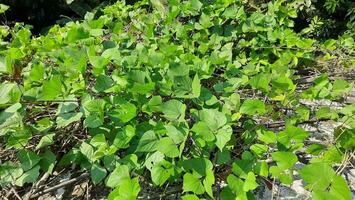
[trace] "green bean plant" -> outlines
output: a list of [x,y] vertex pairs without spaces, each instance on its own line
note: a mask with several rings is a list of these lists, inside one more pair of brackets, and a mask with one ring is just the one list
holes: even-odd
[[[15,186],[25,188],[35,184],[45,174],[52,176],[57,169],[73,170],[79,173],[89,173],[91,184],[111,188],[107,198],[111,200],[134,199],[143,194],[146,185],[162,190],[169,186],[177,186],[183,200],[206,199],[253,199],[260,186],[272,183],[291,185],[298,175],[304,182],[304,187],[311,192],[313,199],[339,199],[350,200],[352,196],[347,182],[341,175],[354,152],[355,142],[355,104],[346,102],[346,97],[352,90],[354,84],[351,75],[354,64],[354,38],[346,34],[321,42],[294,32],[294,23],[298,10],[292,3],[284,0],[269,1],[257,6],[243,1],[221,0],[166,0],[139,1],[133,5],[127,5],[122,1],[102,8],[99,15],[88,12],[82,21],[72,21],[61,27],[54,24],[46,35],[32,36],[28,27],[19,23],[10,28],[0,27],[0,153],[0,188]],[[329,120],[337,124],[333,131],[334,135],[330,142],[309,140],[313,133],[305,130],[303,125],[312,124]],[[342,106],[336,108],[329,106],[313,107],[305,103],[319,101],[340,102]]]

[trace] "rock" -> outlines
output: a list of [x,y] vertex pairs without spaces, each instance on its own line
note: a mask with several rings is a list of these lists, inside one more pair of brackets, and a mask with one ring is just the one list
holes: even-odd
[[344,170],[343,176],[347,182],[352,193],[353,198],[355,195],[355,169],[353,168],[351,169]]
[[309,199],[310,197],[310,192],[304,189],[304,185],[302,181],[303,180],[295,180],[293,184],[290,187],[282,185],[275,183],[273,191],[268,189],[266,186],[261,186],[259,190],[256,195],[256,199],[262,200],[269,199],[293,200],[305,199]]
[[89,185],[88,181],[82,183],[75,185],[75,186],[73,190],[71,195],[75,197],[80,197],[84,196],[88,186],[89,186]]

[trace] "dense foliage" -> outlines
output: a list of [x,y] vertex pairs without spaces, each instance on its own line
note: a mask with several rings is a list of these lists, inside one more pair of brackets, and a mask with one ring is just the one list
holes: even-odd
[[[355,30],[355,4],[350,0],[305,0],[307,1],[301,0],[296,2],[296,5],[300,11],[297,19],[295,29],[302,31],[302,33],[322,40],[330,37],[333,38],[337,38],[338,35],[346,32],[353,35]],[[303,26],[308,26],[307,28]]]
[[41,32],[45,32],[49,27],[55,23],[63,25],[71,19],[76,19],[84,16],[86,12],[91,11],[105,1],[101,0],[15,0],[17,1],[9,0],[2,0],[0,2],[10,7],[3,16],[0,16],[0,21],[3,25],[3,23],[12,25],[16,22],[23,22],[28,25],[32,25],[34,27],[31,29],[32,33],[37,34]]
[[[0,73],[1,77],[0,94],[0,141],[2,153],[0,163],[0,187],[12,185],[23,187],[36,182],[43,173],[51,174],[58,168],[72,169],[90,173],[91,182],[96,185],[104,185],[113,189],[107,199],[136,199],[140,193],[142,184],[151,183],[156,187],[164,188],[170,185],[181,185],[182,198],[186,200],[219,198],[224,199],[253,199],[254,192],[262,184],[277,182],[287,185],[293,184],[294,176],[301,176],[314,199],[351,199],[350,187],[341,175],[341,169],[352,155],[355,147],[355,104],[349,104],[337,109],[326,106],[318,108],[309,107],[304,102],[324,99],[343,102],[345,95],[352,90],[353,83],[335,75],[340,71],[345,73],[353,68],[355,44],[350,32],[335,39],[320,42],[307,36],[312,30],[295,33],[293,20],[300,11],[300,1],[288,2],[281,0],[255,5],[239,1],[226,0],[206,1],[192,0],[182,1],[178,0],[166,1],[153,0],[149,2],[143,1],[133,5],[118,2],[101,10],[102,15],[95,17],[95,13],[87,13],[83,22],[69,22],[63,28],[55,24],[46,35],[32,37],[29,29],[20,24],[10,29],[4,26],[0,27]],[[329,143],[321,143],[308,140],[311,134],[298,125],[325,120],[340,122],[334,131],[334,140]],[[305,165],[300,168],[294,164],[305,159]],[[221,182],[227,184],[218,190]]]

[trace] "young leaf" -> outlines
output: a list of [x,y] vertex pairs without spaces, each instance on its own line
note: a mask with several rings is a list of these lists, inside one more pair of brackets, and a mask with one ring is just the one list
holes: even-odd
[[54,153],[49,150],[46,150],[41,156],[42,158],[40,162],[41,169],[50,174],[52,173],[56,163],[56,157]]
[[166,102],[162,105],[162,112],[164,113],[164,117],[169,120],[171,121],[175,121],[176,120],[180,121],[184,120],[185,116],[186,105],[177,100],[173,99],[175,100],[170,100]]
[[124,178],[119,184],[108,196],[108,200],[123,200],[121,199],[130,200],[136,200],[141,188],[140,187],[139,183],[138,178],[130,179],[132,178]]
[[51,78],[51,79],[44,81],[43,85],[42,94],[43,96],[41,97],[45,100],[53,100],[59,96],[61,93],[62,95],[62,83],[59,75],[56,75]]
[[201,121],[205,122],[208,127],[213,131],[215,131],[223,126],[227,123],[227,119],[224,113],[220,112],[216,110],[210,109],[202,109],[204,110],[200,110],[198,114]]
[[109,188],[114,188],[121,184],[121,180],[122,181],[130,177],[129,174],[129,170],[128,166],[124,165],[120,165],[115,168],[115,169],[108,177],[106,181],[106,186],[111,187]]
[[138,145],[136,149],[136,152],[152,152],[157,150],[157,146],[159,142],[159,141],[157,137],[154,132],[155,131],[149,131],[145,132],[140,139],[138,143]]
[[21,168],[25,171],[26,171],[34,167],[41,159],[40,157],[33,152],[32,151],[24,150],[20,150],[17,154],[17,155],[19,159],[21,164]]
[[46,146],[53,144],[53,138],[55,135],[53,132],[52,134],[48,134],[43,136],[39,142],[36,147],[36,151],[37,150]]
[[194,77],[193,81],[192,82],[192,97],[194,98],[198,98],[200,96],[201,90],[201,85],[200,80],[197,74]]
[[328,165],[325,163],[313,163],[311,164],[306,166],[299,170],[299,172],[304,181],[308,184],[307,188],[313,188],[317,190],[325,190],[330,184],[332,182],[333,178],[336,174],[332,168]]
[[159,151],[168,157],[174,158],[179,156],[179,151],[176,145],[173,141],[173,140],[168,137],[165,137],[160,139],[157,145],[157,150]]
[[174,171],[173,165],[169,162],[164,160],[162,161],[161,161],[155,165],[153,167],[151,171],[151,175],[153,183],[159,186],[161,186],[173,175]]
[[257,182],[256,183],[256,179],[255,176],[253,172],[249,172],[247,175],[247,177],[244,183],[243,188],[243,189],[245,192],[256,189],[259,186]]
[[193,192],[196,194],[203,194],[205,191],[204,187],[199,179],[199,177],[197,175],[189,173],[186,173],[183,177],[183,188],[184,192],[192,191]]
[[266,110],[265,109],[265,105],[262,101],[255,99],[246,99],[241,106],[240,110],[239,112],[243,114],[251,115],[260,114],[264,114]]
[[288,169],[292,167],[298,160],[297,156],[291,152],[288,152],[278,151],[271,154],[271,155],[274,161],[276,161],[277,164],[280,169]]
[[36,181],[39,175],[40,166],[38,165],[36,165],[36,166],[22,174],[16,181],[15,183],[16,185],[21,187],[26,183],[32,183]]
[[133,104],[128,102],[118,105],[109,115],[113,118],[118,118],[121,122],[126,123],[133,119],[136,116],[137,110],[136,106]]
[[100,182],[106,177],[107,173],[106,169],[97,164],[93,164],[91,168],[91,180],[92,180],[94,184],[96,184]]
[[233,133],[232,127],[228,125],[226,125],[217,131],[216,137],[216,141],[215,143],[218,148],[219,148],[221,152],[228,141],[229,142]]

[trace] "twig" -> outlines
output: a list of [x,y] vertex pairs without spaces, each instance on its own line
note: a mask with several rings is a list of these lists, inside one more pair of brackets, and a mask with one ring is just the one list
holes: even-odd
[[175,194],[181,192],[182,192],[182,188],[178,187],[176,187],[168,191],[161,194],[151,195],[153,196],[145,195],[137,198],[140,199],[152,199],[150,200],[158,199],[162,199],[167,196],[170,195]]
[[65,181],[59,184],[49,188],[42,190],[44,191],[39,191],[39,192],[31,196],[30,198],[34,198],[38,197],[42,195],[58,189],[74,183],[78,181],[86,178],[89,177],[90,174],[88,173],[84,173],[78,177],[70,179],[71,180]]
[[[50,174],[46,172],[42,177],[35,185],[33,193],[37,193],[43,186],[41,186],[49,177]],[[33,194],[29,195],[30,196]]]
[[25,194],[23,200],[28,200],[30,199],[32,194],[37,192],[39,190],[39,186],[44,182],[45,182],[48,177],[49,177],[49,173],[46,172],[36,184],[32,185],[31,189]]
[[19,195],[15,189],[16,188],[13,188],[11,189],[13,194],[20,200],[22,200],[22,199]]
[[274,194],[275,182],[275,178],[273,178],[272,187],[271,196],[271,200],[275,199],[274,198]]
[[353,153],[350,153],[349,157],[346,151],[345,156],[345,157],[338,169],[337,168],[336,173],[340,175],[347,166],[349,163],[350,160],[351,162],[353,155]]

